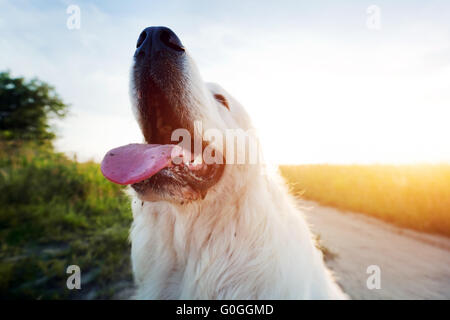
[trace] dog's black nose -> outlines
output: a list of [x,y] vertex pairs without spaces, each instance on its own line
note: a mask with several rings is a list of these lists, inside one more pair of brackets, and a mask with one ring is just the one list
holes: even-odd
[[140,56],[145,56],[151,58],[155,54],[159,52],[166,51],[176,53],[183,53],[185,50],[181,42],[174,32],[170,29],[166,27],[148,27],[142,31],[138,39],[136,47],[135,57]]

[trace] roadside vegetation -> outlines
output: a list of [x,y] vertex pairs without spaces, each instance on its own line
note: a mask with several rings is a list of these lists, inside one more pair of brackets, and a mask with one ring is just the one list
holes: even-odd
[[294,166],[281,166],[280,171],[288,182],[293,193],[303,198],[316,201],[324,205],[336,207],[342,209],[370,215],[400,226],[427,232],[450,236],[450,165],[445,164],[435,165],[308,165]]
[[[129,256],[128,230],[131,223],[131,212],[129,202],[121,187],[109,182],[101,175],[98,164],[93,162],[80,163],[54,150],[51,144],[55,136],[47,121],[52,117],[64,117],[68,108],[56,94],[53,88],[38,80],[27,81],[22,78],[14,78],[4,71],[0,76],[0,292],[0,299],[61,299],[66,298],[83,299],[110,298],[120,291],[130,287],[132,280]],[[69,265],[78,265],[81,270],[81,290],[68,290],[66,284],[67,277],[66,270]]]

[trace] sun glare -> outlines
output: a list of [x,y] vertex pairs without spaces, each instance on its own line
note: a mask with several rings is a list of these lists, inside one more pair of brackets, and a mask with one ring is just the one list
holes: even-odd
[[[450,68],[434,69],[428,67],[425,53],[439,49],[439,44],[434,44],[415,48],[407,45],[390,47],[390,43],[379,45],[376,49],[360,47],[344,43],[339,45],[327,44],[326,39],[293,44],[287,40],[266,36],[267,42],[255,43],[245,51],[230,52],[230,61],[217,66],[206,68],[205,73],[208,79],[218,79],[246,108],[251,115],[261,137],[267,161],[286,164],[303,163],[393,163],[446,162],[450,161],[450,128],[447,124],[450,114],[447,106],[450,96],[448,88]],[[294,34],[290,36],[308,39],[307,35]]]

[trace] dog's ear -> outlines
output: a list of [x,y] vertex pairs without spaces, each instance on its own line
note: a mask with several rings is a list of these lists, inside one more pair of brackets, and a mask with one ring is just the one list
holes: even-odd
[[219,94],[214,94],[214,98],[227,108],[229,111],[230,109],[229,104],[227,100],[223,95]]

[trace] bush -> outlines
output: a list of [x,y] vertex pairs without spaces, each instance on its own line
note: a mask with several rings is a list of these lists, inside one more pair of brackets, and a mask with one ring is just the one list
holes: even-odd
[[53,87],[38,79],[33,79],[28,81],[21,77],[15,78],[11,76],[9,72],[0,72],[0,139],[11,141],[17,140],[28,141],[33,141],[42,145],[50,145],[55,135],[49,124],[49,119],[53,117],[62,118],[67,114],[68,105],[65,104],[58,95]]
[[[132,220],[129,202],[121,187],[109,182],[101,175],[98,164],[92,162],[80,163],[71,160],[62,154],[52,152],[48,148],[24,144],[18,149],[2,142],[0,154],[0,237],[2,241],[0,253],[0,298],[54,299],[69,298],[109,298],[114,293],[116,284],[126,281],[131,282],[129,254],[128,230]],[[66,267],[73,264],[80,266],[82,275],[82,290],[67,290],[66,285]]]

